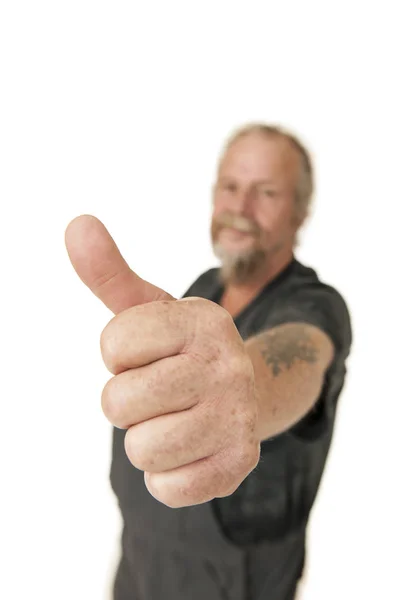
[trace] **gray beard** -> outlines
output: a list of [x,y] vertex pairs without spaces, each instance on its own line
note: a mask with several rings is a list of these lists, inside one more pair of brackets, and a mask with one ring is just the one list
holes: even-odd
[[221,262],[220,276],[224,284],[234,284],[239,285],[251,282],[265,264],[266,260],[266,252],[260,249],[256,250],[252,249],[235,254],[227,252],[217,243],[213,245],[214,254]]

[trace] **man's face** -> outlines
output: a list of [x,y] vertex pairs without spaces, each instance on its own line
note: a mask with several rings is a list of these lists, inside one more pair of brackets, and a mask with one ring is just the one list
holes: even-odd
[[268,138],[256,132],[240,138],[232,144],[221,161],[214,193],[214,206],[211,230],[212,240],[215,253],[221,259],[223,275],[226,281],[241,283],[248,281],[265,265],[270,257],[277,253],[293,247],[299,223],[296,217],[294,201],[299,162],[296,152],[285,139],[274,137]]

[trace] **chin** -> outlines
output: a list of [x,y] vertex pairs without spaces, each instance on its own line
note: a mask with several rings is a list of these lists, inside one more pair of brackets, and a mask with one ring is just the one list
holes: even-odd
[[247,249],[238,249],[226,248],[226,246],[216,242],[213,246],[215,256],[221,260],[221,277],[225,283],[244,284],[254,279],[265,266],[267,258],[265,252],[258,248],[251,247]]
[[228,263],[246,260],[255,252],[254,247],[243,248],[238,246],[234,247],[234,246],[219,242],[213,244],[214,253],[221,261],[223,263],[227,262]]

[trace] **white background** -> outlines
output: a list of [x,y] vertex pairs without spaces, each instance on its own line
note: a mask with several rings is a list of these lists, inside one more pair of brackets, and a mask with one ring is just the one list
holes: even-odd
[[0,598],[8,599],[106,600],[118,550],[119,516],[109,485],[110,428],[100,409],[100,392],[109,375],[101,361],[98,337],[111,316],[80,282],[68,262],[63,239],[65,227],[79,213],[93,213],[105,222],[130,264],[141,275],[179,297],[201,272],[215,264],[209,244],[210,193],[218,151],[233,127],[248,121],[263,120],[291,127],[311,148],[318,173],[315,214],[304,232],[298,258],[317,268],[321,277],[341,289],[352,310],[355,340],[330,460],[312,518],[309,539],[309,568],[302,598],[309,600],[399,598],[398,564],[399,512],[398,474],[399,362],[398,237],[400,132],[398,79],[400,46],[395,2],[235,2],[43,1],[3,0],[0,6],[0,93],[1,395]]

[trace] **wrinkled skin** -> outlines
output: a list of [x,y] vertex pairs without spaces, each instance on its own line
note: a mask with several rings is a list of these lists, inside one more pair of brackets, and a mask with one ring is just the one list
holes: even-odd
[[101,350],[105,365],[113,376],[105,386],[102,396],[103,412],[114,426],[126,429],[125,446],[127,456],[133,465],[144,472],[145,483],[150,493],[161,502],[171,507],[182,507],[201,503],[232,494],[259,461],[260,445],[256,437],[257,409],[253,367],[242,340],[229,313],[215,303],[199,298],[176,300],[165,292],[138,277],[126,264],[110,235],[100,221],[90,216],[81,216],[71,222],[66,231],[66,245],[72,263],[79,277],[116,315],[101,333]]

